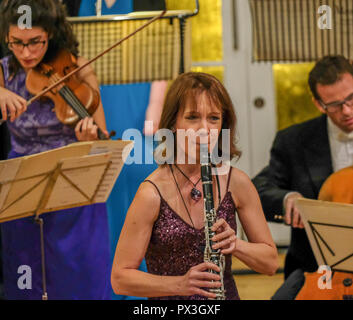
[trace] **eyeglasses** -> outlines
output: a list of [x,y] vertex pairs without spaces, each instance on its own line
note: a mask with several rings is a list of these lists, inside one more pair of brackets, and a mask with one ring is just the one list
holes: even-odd
[[335,113],[341,110],[342,110],[344,104],[345,105],[349,107],[353,107],[353,93],[350,95],[342,101],[335,102],[327,104],[324,104],[320,99],[319,101],[321,105],[327,112],[331,113]]
[[43,41],[33,40],[26,43],[21,42],[23,41],[18,41],[8,42],[8,47],[12,50],[16,51],[21,52],[23,51],[26,46],[30,52],[33,53],[34,53],[40,50],[45,46],[43,45],[47,42],[45,40]]

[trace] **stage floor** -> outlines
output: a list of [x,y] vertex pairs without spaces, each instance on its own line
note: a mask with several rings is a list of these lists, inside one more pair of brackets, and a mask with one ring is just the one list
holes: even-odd
[[233,258],[232,263],[232,268],[234,276],[237,286],[240,298],[243,300],[269,300],[280,286],[283,284],[284,279],[283,268],[284,266],[285,250],[280,250],[279,255],[279,271],[274,276],[270,276],[254,273],[245,265],[241,262],[235,258]]

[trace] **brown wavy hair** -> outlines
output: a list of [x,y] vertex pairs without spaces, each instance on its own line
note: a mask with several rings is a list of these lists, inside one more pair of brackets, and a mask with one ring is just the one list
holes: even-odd
[[[31,7],[32,15],[32,27],[40,27],[48,33],[49,37],[48,49],[43,59],[44,62],[53,58],[60,49],[66,49],[77,57],[78,55],[78,42],[74,36],[70,22],[66,19],[67,17],[66,7],[57,0],[3,0],[0,6],[0,42],[5,43],[11,25],[17,25],[22,14],[18,12],[18,8],[23,5]],[[12,75],[16,74],[21,67],[17,60],[11,51],[9,49],[7,53],[13,57],[10,60],[10,71]]]
[[230,145],[230,150],[222,150],[222,136],[220,133],[218,140],[218,154],[229,155],[230,159],[240,157],[241,153],[236,146],[235,137],[237,120],[232,101],[227,91],[219,80],[212,75],[200,72],[190,72],[179,75],[170,87],[166,96],[162,113],[159,125],[159,129],[168,129],[172,130],[176,122],[178,112],[183,110],[188,103],[196,107],[199,98],[204,92],[206,94],[212,104],[220,108],[222,112],[222,129],[229,129],[231,138]]

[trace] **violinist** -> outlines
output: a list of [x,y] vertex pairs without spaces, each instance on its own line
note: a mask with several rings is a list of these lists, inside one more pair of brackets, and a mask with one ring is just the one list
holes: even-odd
[[[9,54],[0,61],[0,103],[2,119],[7,121],[11,137],[11,148],[9,159],[41,152],[60,147],[78,141],[90,141],[98,139],[99,130],[107,136],[103,107],[99,97],[99,87],[94,71],[90,65],[79,71],[76,80],[86,84],[98,98],[97,106],[91,117],[85,117],[77,122],[69,125],[59,121],[56,102],[46,97],[39,99],[28,105],[27,101],[33,96],[27,88],[39,85],[39,80],[34,76],[29,79],[29,75],[43,66],[50,66],[60,53],[65,52],[77,66],[83,65],[86,60],[78,55],[78,44],[68,23],[63,5],[57,0],[8,0],[2,2],[0,9],[0,31],[1,41],[7,44]],[[110,299],[110,255],[107,214],[105,204],[96,204],[43,215],[44,223],[44,238],[46,245],[46,267],[47,289],[51,299]],[[38,226],[33,221],[33,217],[2,223],[3,263],[5,295],[7,299],[40,299],[42,294],[40,240],[38,234]],[[31,268],[31,290],[22,290],[18,287],[19,269],[23,264]],[[24,13],[20,13],[19,8],[24,5],[29,6],[31,10],[31,27],[23,29],[18,23],[20,18]],[[54,81],[50,78],[45,86]]]

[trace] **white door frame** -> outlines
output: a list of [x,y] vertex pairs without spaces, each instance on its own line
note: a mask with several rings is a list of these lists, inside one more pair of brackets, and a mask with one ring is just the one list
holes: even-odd
[[[224,77],[224,83],[233,101],[238,119],[237,130],[238,145],[242,152],[242,155],[236,166],[248,174],[252,179],[262,168],[268,164],[270,156],[270,150],[277,130],[275,90],[271,63],[252,63],[252,40],[251,17],[249,2],[246,0],[223,0],[222,8],[223,22],[223,47],[225,72]],[[281,224],[273,223],[268,223],[276,244],[285,246],[289,244],[290,232],[290,228]],[[264,102],[264,106],[260,108],[255,107],[254,102],[256,98],[262,98]],[[237,40],[237,49],[234,48],[235,37]],[[237,33],[234,38],[234,23]]]

